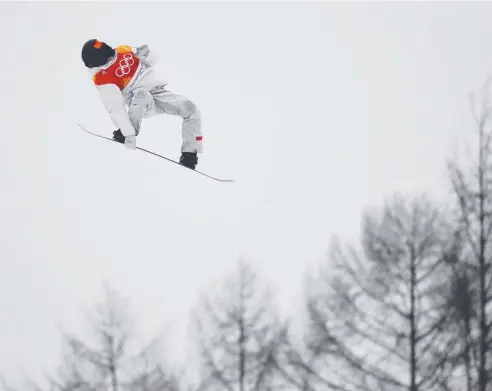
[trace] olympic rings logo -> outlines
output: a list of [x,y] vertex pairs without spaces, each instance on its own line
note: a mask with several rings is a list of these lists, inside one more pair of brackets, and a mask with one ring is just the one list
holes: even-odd
[[121,78],[122,77],[129,74],[131,70],[131,68],[134,64],[135,62],[133,57],[131,53],[125,53],[122,58],[119,62],[119,66],[116,70],[115,72],[116,76]]

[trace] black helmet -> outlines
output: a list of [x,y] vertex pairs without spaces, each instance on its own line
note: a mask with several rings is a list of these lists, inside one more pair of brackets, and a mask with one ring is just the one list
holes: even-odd
[[82,59],[86,67],[91,68],[98,67],[103,65],[107,63],[109,58],[116,55],[116,51],[105,43],[96,39],[92,39],[87,41],[84,45],[82,49]]

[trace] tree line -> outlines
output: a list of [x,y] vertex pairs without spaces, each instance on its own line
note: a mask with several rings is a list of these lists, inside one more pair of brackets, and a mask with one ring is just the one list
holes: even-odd
[[[367,209],[363,215],[361,237],[359,243],[345,244],[333,238],[328,259],[306,278],[303,306],[291,319],[281,319],[275,304],[275,293],[249,262],[240,261],[234,274],[225,280],[221,291],[205,294],[191,315],[196,356],[199,363],[198,380],[191,382],[186,377],[186,362],[182,371],[162,359],[156,340],[141,349],[133,348],[128,318],[117,292],[107,289],[105,299],[92,320],[95,341],[92,345],[69,334],[64,335],[63,354],[59,371],[52,375],[47,386],[31,386],[32,391],[266,391],[281,390],[322,391],[492,391],[492,337],[491,333],[492,275],[490,265],[492,237],[492,205],[491,106],[488,102],[486,90],[476,111],[476,152],[465,164],[451,158],[447,165],[450,203],[435,202],[429,195],[395,195],[387,199],[382,207]],[[300,336],[292,331],[293,322],[301,322],[303,331]]]

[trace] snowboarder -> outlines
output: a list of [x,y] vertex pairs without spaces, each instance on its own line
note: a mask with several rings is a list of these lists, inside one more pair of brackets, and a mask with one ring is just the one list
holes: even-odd
[[117,130],[113,132],[113,140],[121,143],[133,151],[136,147],[136,137],[140,132],[142,120],[149,117],[160,114],[176,115],[182,117],[182,138],[181,155],[179,163],[194,170],[198,162],[197,153],[203,153],[201,123],[201,116],[197,107],[190,99],[167,90],[167,84],[156,77],[152,67],[156,61],[155,55],[150,51],[147,45],[132,47],[124,45],[113,48],[105,43],[96,39],[90,39],[83,46],[81,55],[85,66],[89,68],[103,104]]

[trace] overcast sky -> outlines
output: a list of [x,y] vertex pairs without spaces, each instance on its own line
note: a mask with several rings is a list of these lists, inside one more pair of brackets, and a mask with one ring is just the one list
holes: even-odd
[[[184,355],[187,313],[198,297],[198,291],[233,266],[240,255],[253,262],[277,288],[284,306],[295,312],[304,270],[324,258],[332,233],[351,240],[357,237],[362,209],[397,191],[410,192],[428,191],[440,198],[447,192],[443,164],[457,141],[473,129],[467,93],[480,87],[492,70],[490,3],[269,3],[194,3],[0,3],[0,32],[3,38],[0,80],[2,121],[0,190],[0,369],[13,377],[22,370],[35,376],[58,361],[58,324],[81,332],[82,307],[91,305],[101,292],[101,282],[106,278],[128,297],[140,313],[145,335],[151,335],[171,320],[175,334],[173,353]],[[237,179],[235,184],[216,183],[163,160],[81,133],[76,123],[110,136],[114,128],[80,59],[81,46],[92,37],[111,44],[147,45],[161,56],[161,71],[171,90],[192,98],[203,114],[204,151],[197,168],[213,175]],[[160,116],[146,121],[137,140],[139,145],[178,160],[181,142],[180,118]]]

